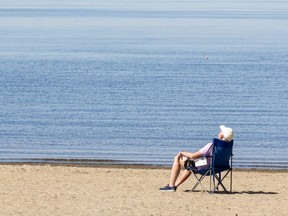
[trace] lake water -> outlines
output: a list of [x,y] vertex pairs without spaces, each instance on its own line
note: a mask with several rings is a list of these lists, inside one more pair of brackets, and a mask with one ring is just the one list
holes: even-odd
[[190,1],[98,0],[67,1],[3,0],[0,7],[0,162],[15,162],[72,159],[82,162],[134,163],[158,165],[171,165],[173,156],[180,150],[195,151],[212,140],[219,133],[219,124],[224,124],[235,129],[234,154],[233,161],[235,167],[256,168],[288,169],[288,84],[288,1],[239,1]]

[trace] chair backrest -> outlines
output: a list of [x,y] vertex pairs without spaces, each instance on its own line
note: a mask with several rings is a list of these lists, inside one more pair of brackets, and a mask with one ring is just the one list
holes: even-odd
[[214,167],[214,169],[219,169],[217,170],[222,171],[230,168],[230,164],[229,162],[231,157],[233,153],[233,140],[229,142],[222,140],[221,140],[214,138],[213,141],[213,156],[212,167]]

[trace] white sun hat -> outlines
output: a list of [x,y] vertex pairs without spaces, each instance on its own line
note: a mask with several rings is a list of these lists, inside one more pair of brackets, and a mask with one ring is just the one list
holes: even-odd
[[226,140],[230,142],[232,139],[233,141],[234,135],[234,133],[232,129],[223,125],[220,125],[220,128],[222,132],[225,139]]

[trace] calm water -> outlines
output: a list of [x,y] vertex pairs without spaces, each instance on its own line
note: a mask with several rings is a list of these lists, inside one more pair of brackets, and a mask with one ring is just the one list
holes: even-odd
[[170,165],[174,154],[181,150],[196,151],[218,134],[220,123],[232,127],[235,131],[234,163],[236,167],[263,167],[288,169],[288,112],[288,1],[198,1],[146,1],[142,0],[112,1],[61,1],[4,1],[0,6],[0,161],[28,161],[38,159],[124,160],[129,163],[140,163],[158,165]]

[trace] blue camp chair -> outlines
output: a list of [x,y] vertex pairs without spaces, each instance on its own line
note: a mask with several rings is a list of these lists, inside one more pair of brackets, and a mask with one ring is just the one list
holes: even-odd
[[[212,193],[217,190],[219,190],[220,185],[226,193],[232,192],[232,168],[233,144],[233,140],[229,142],[222,140],[217,139],[213,139],[213,151],[212,156],[208,156],[207,159],[211,161],[209,166],[207,169],[199,170],[195,167],[193,161],[188,162],[186,169],[190,170],[193,173],[197,180],[197,182],[193,188],[188,191],[195,191],[198,185],[201,185],[202,189],[208,193]],[[210,186],[208,191],[203,185],[202,181],[206,176],[210,176]],[[230,172],[230,190],[228,191],[224,185],[223,181]],[[213,187],[211,186],[213,182]]]

